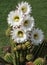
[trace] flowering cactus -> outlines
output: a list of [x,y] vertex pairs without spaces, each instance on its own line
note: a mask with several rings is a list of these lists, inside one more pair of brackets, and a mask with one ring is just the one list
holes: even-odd
[[[17,5],[19,6],[16,6],[16,9],[12,11],[8,14],[7,22],[8,22],[9,27],[6,31],[6,35],[10,37],[11,44],[10,42],[11,46],[11,53],[7,53],[4,58],[6,61],[14,63],[12,64],[15,65],[22,65],[19,63],[23,63],[27,61],[31,61],[33,59],[33,55],[30,51],[30,48],[31,50],[33,45],[38,45],[42,43],[43,42],[44,36],[42,30],[38,29],[39,28],[35,29],[35,22],[33,16],[30,15],[31,12],[32,14],[32,7],[26,2],[22,2]],[[33,63],[31,62],[29,62],[25,65],[33,65]],[[33,62],[35,63],[38,61]],[[11,55],[10,56],[10,54],[11,54]]]

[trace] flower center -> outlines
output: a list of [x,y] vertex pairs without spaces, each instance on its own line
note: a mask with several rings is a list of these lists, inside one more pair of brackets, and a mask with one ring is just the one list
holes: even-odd
[[38,35],[36,34],[34,34],[34,39],[38,39]]
[[19,21],[19,16],[14,16],[14,21],[17,22]]
[[27,7],[23,6],[21,9],[23,12],[24,14],[27,10]]
[[17,35],[20,37],[23,37],[23,32],[22,31],[18,31]]
[[28,20],[25,20],[24,25],[24,26],[28,26]]

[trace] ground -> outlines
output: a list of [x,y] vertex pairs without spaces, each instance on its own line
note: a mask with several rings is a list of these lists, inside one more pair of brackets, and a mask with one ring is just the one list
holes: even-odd
[[[11,44],[9,43],[9,39],[10,38],[6,37],[5,32],[8,27],[7,20],[8,13],[12,10],[15,10],[16,8],[16,6],[19,2],[24,1],[26,1],[24,0],[0,0],[0,57],[3,53],[2,54],[2,49],[1,48],[6,45],[7,45]],[[28,2],[32,7],[32,14],[30,14],[34,17],[35,21],[35,27],[39,27],[38,28],[43,30],[46,40],[47,38],[47,0],[26,0]]]

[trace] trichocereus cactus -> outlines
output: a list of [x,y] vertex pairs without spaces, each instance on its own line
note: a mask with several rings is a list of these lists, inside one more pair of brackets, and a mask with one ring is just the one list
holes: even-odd
[[[4,59],[8,62],[12,62],[13,64],[14,65],[22,65],[20,64],[27,62],[25,61],[29,62],[32,61],[34,57],[33,56],[33,55],[30,50],[33,49],[34,45],[38,45],[42,43],[44,38],[44,36],[42,30],[41,30],[37,28],[36,30],[35,25],[35,24],[33,16],[30,15],[31,12],[32,14],[32,7],[26,2],[22,2],[17,5],[19,6],[16,6],[16,9],[12,11],[8,14],[7,23],[8,21],[8,29],[6,31],[6,35],[10,38],[11,52],[10,53],[8,52],[5,54]],[[32,64],[32,65],[34,64],[30,63],[28,64]],[[36,61],[35,62],[36,64]]]
[[34,65],[45,65],[45,60],[42,58],[37,58],[34,62],[33,61]]
[[5,54],[4,58],[7,62],[12,63],[12,58],[13,60],[11,53],[6,53],[6,56]]

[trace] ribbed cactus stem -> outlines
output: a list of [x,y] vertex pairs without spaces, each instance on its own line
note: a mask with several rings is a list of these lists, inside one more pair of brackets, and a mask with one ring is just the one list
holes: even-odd
[[36,65],[45,65],[44,62],[45,62],[43,58],[37,58],[33,63]]
[[[11,43],[11,49],[13,61],[13,65],[18,65],[16,63],[14,51],[13,52],[14,45],[15,44]],[[10,41],[12,41],[11,39]]]

